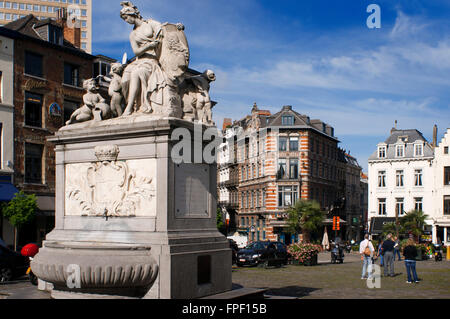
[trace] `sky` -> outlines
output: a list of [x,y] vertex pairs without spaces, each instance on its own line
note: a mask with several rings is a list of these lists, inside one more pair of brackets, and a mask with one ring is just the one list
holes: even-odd
[[[360,165],[367,171],[369,156],[376,151],[377,144],[386,140],[394,123],[398,121],[398,129],[419,129],[431,143],[434,124],[438,124],[440,140],[450,124],[450,5],[450,0],[281,0],[134,0],[145,20],[151,18],[161,22],[184,23],[191,54],[191,68],[202,72],[207,69],[214,70],[218,79],[211,86],[211,96],[218,103],[214,110],[214,119],[220,128],[224,118],[240,119],[249,114],[254,103],[261,109],[277,112],[285,105],[292,105],[295,111],[323,121],[334,127],[341,147],[357,158]],[[103,54],[121,61],[124,53],[133,56],[128,38],[132,28],[120,18],[120,0],[93,0],[93,54]],[[377,4],[381,11],[381,28],[369,29],[366,22],[371,13],[366,10],[370,4]]]

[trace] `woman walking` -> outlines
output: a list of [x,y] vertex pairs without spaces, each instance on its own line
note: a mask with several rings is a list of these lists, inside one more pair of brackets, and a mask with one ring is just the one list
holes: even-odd
[[415,283],[419,283],[419,281],[416,270],[416,265],[417,249],[415,245],[414,240],[410,239],[408,239],[406,246],[404,249],[403,254],[405,258],[405,263],[407,274],[408,279],[407,283],[413,283],[413,279]]

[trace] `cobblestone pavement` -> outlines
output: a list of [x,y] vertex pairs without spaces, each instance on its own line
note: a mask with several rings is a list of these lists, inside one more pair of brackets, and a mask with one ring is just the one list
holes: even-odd
[[[417,284],[407,284],[406,269],[403,261],[394,263],[395,277],[381,277],[381,289],[369,289],[366,280],[361,280],[362,263],[358,254],[346,255],[344,264],[330,264],[330,253],[319,255],[319,265],[312,267],[289,265],[280,269],[272,268],[268,269],[258,268],[233,268],[233,284],[248,288],[269,288],[268,295],[292,297],[303,299],[389,299],[393,298],[408,299],[450,299],[450,261],[445,261],[437,263],[433,260],[417,262],[417,272],[421,282]],[[380,272],[383,276],[383,267]]]
[[37,287],[33,286],[27,278],[8,283],[0,284],[0,300],[3,299],[50,299],[50,294],[46,292],[38,291]]

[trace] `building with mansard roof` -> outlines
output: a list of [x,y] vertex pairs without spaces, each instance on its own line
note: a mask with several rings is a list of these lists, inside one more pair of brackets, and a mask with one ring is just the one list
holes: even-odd
[[[301,239],[301,234],[289,234],[286,211],[300,199],[317,201],[328,214],[326,222],[331,233],[331,220],[333,215],[340,215],[345,226],[347,217],[345,209],[346,183],[346,166],[338,159],[341,153],[338,147],[339,141],[332,126],[319,120],[312,120],[308,116],[298,113],[290,106],[284,106],[276,115],[266,110],[260,110],[255,103],[249,115],[236,121],[226,129],[226,141],[219,150],[219,197],[222,208],[227,212],[232,205],[235,219],[231,233],[236,231],[247,238],[251,242],[263,240],[278,241],[290,244]],[[227,163],[224,159],[229,158],[231,153],[236,155]],[[344,226],[341,237],[345,237],[346,230]],[[232,189],[234,196],[227,197]],[[234,168],[234,174],[231,174],[230,168]]]
[[[415,129],[402,130],[393,128],[388,138],[377,145],[377,150],[369,157],[369,227],[372,235],[380,235],[384,224],[397,221],[408,212],[415,210],[423,211],[429,215],[433,209],[434,184],[433,175],[434,146],[426,140],[421,132]],[[432,225],[431,216],[426,224]]]

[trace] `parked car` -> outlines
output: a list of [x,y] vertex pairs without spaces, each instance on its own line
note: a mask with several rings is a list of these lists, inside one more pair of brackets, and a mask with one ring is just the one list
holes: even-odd
[[27,270],[29,266],[29,258],[21,255],[21,254],[13,251],[3,246],[0,246],[0,282],[7,282],[12,280],[26,275]]
[[286,246],[280,242],[273,242],[266,241],[262,242],[256,242],[249,244],[246,248],[239,251],[237,255],[237,264],[239,267],[246,266],[261,266],[266,267],[273,266],[280,267],[284,264],[287,264],[288,258],[288,254]]

